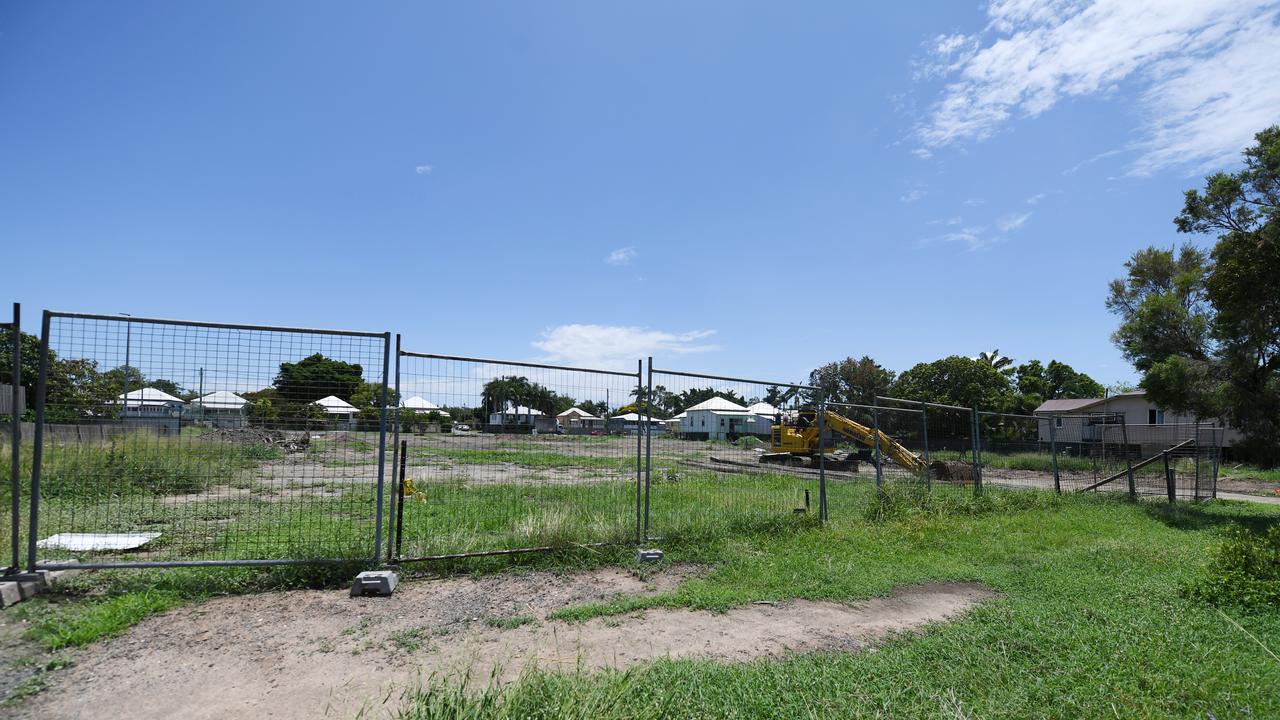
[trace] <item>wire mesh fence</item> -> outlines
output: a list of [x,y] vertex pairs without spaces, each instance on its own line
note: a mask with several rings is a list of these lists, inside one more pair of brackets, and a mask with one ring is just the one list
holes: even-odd
[[639,366],[635,372],[594,370],[527,363],[404,352],[399,352],[397,453],[404,452],[403,499],[396,497],[397,546],[392,554],[404,560],[597,543],[634,542],[638,532],[643,422],[635,407],[642,390]]
[[977,415],[981,480],[987,486],[1039,489],[1060,489],[1060,476],[1055,476],[1054,467],[1055,463],[1054,442],[1050,434],[1050,420],[1042,417],[1010,413],[978,411]]
[[[818,439],[823,423],[809,387],[655,369],[651,361],[646,386],[650,433],[646,441],[647,468],[644,501],[643,537],[674,540],[730,534],[756,528],[817,522],[826,513],[825,476],[849,475],[840,460],[821,452]],[[829,500],[839,504],[839,496]]]
[[8,471],[0,496],[3,501],[0,506],[6,508],[10,516],[0,531],[0,536],[4,541],[2,547],[5,554],[0,563],[0,574],[7,575],[18,572],[21,566],[22,525],[21,521],[22,471],[24,450],[21,431],[26,399],[22,369],[23,361],[20,304],[14,302],[11,321],[0,325],[0,432],[0,455],[7,461]]
[[376,558],[382,464],[389,335],[47,312],[44,319],[37,414],[30,493],[33,505],[28,549],[31,563],[73,560],[85,565],[203,564]]
[[1122,412],[1033,416],[883,397],[868,405],[829,402],[816,387],[660,369],[602,370],[409,352],[395,348],[395,385],[389,383],[391,335],[46,312],[38,347],[23,348],[17,305],[13,321],[0,329],[0,416],[10,476],[4,486],[4,572],[72,561],[88,567],[262,563],[389,558],[400,561],[614,543],[694,539],[760,529],[804,527],[861,506],[873,492],[980,492],[985,487],[1125,493],[1188,500],[1216,497],[1224,430],[1207,424],[1128,424]]

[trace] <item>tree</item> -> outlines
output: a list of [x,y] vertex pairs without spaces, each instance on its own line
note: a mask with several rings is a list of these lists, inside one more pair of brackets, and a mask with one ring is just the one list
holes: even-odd
[[1219,233],[1211,254],[1185,244],[1177,253],[1151,248],[1138,252],[1126,265],[1129,276],[1112,282],[1106,306],[1122,319],[1113,339],[1142,375],[1141,385],[1155,403],[1174,412],[1205,417],[1221,417],[1245,433],[1256,460],[1270,465],[1280,461],[1280,292],[1275,279],[1280,276],[1280,125],[1258,132],[1255,145],[1244,151],[1244,168],[1234,173],[1218,172],[1206,178],[1204,191],[1189,189],[1174,225],[1183,233]]
[[[661,385],[655,385],[652,392],[652,414],[660,416],[678,413],[677,405],[679,400],[678,396],[671,392]],[[634,400],[633,405],[642,406],[649,397],[648,388],[641,386],[632,390],[630,395]],[[605,412],[609,412],[606,407]]]
[[181,387],[175,382],[170,380],[157,378],[145,381],[144,386],[162,391],[176,397],[181,397],[189,393]]
[[317,353],[295,363],[281,363],[279,372],[273,382],[281,400],[295,404],[308,404],[331,395],[348,402],[363,382],[362,365],[331,359]]
[[1013,363],[1012,359],[1006,356],[1001,355],[998,349],[994,349],[990,352],[982,351],[975,360],[985,363],[998,370],[1002,370]]
[[555,392],[522,376],[503,376],[489,381],[482,389],[482,399],[484,407],[490,412],[500,412],[507,408],[522,405],[550,415],[557,415],[573,406],[574,402],[572,398]]
[[578,408],[596,417],[606,417],[609,413],[609,406],[603,401],[597,401],[583,400],[575,404]]
[[718,396],[744,406],[748,403],[745,399],[732,390],[718,390],[712,387],[705,388],[693,388],[682,392],[675,396],[675,409],[685,410],[697,404]]
[[1010,379],[990,364],[962,356],[951,356],[929,363],[919,363],[901,374],[893,385],[892,392],[899,397],[967,407],[980,406],[984,409],[994,411],[1010,410],[1017,405]]
[[1070,366],[1055,360],[1051,360],[1047,368],[1038,360],[1032,360],[1013,368],[1012,375],[1019,398],[1019,409],[1023,412],[1034,411],[1044,400],[1070,398],[1095,398],[1104,396],[1105,388],[1086,374],[1077,372]]
[[886,395],[894,384],[895,373],[884,368],[867,355],[856,360],[850,356],[841,361],[829,363],[810,372],[809,385],[819,388],[817,392],[806,393],[808,400],[815,403],[822,400],[845,403],[872,405],[877,395]]

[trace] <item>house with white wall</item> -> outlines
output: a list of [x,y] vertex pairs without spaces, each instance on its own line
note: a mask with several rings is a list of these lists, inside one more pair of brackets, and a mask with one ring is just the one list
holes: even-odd
[[[1230,447],[1242,440],[1242,435],[1215,418],[1199,418],[1167,411],[1149,400],[1144,389],[1101,398],[1048,400],[1035,409],[1034,414],[1052,420],[1040,424],[1039,438],[1044,444],[1053,441],[1066,444],[1089,443],[1121,443],[1127,441],[1130,446],[1140,446],[1144,457],[1196,436],[1196,424],[1200,426],[1200,443],[1220,442],[1223,447]],[[1219,431],[1211,431],[1207,428],[1224,428]]]
[[733,440],[744,435],[753,435],[768,439],[773,420],[752,412],[747,408],[717,395],[685,410],[679,426],[680,436],[690,439],[715,440]]
[[241,427],[247,424],[246,413],[248,401],[233,392],[225,391],[216,391],[191,400],[187,408],[187,416],[198,423],[217,428]]

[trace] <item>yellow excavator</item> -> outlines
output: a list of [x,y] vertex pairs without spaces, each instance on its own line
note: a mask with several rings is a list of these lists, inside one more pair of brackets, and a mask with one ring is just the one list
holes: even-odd
[[[900,466],[914,473],[924,473],[927,468],[923,460],[886,434],[865,426],[830,410],[822,411],[802,410],[790,418],[781,418],[772,425],[770,450],[759,457],[760,463],[817,467],[821,455],[825,455],[823,466],[835,470],[857,470],[859,460],[873,464],[877,462],[870,449],[875,447],[878,433],[881,453]],[[855,453],[838,452],[831,441],[824,444],[820,435],[820,428],[868,447]]]

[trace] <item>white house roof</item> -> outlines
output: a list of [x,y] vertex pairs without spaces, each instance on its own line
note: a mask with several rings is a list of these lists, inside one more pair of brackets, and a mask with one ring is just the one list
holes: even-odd
[[158,406],[170,403],[186,404],[183,400],[155,388],[142,388],[117,396],[120,401],[131,406]]
[[225,391],[216,391],[190,401],[193,406],[199,406],[206,409],[225,410],[237,410],[242,408],[249,402],[233,392]]
[[[627,413],[614,416],[610,419],[621,420],[631,422],[638,422],[643,416],[634,412]],[[650,417],[649,420],[653,422],[665,422],[664,418],[654,417]]]
[[406,409],[417,410],[435,411],[439,412],[443,415],[449,415],[440,406],[419,396],[414,396],[402,401],[401,406]]
[[679,420],[684,418],[687,417],[687,412],[682,412],[678,414],[669,419],[673,420]]
[[540,411],[523,406],[518,406],[514,407],[508,407],[500,413],[493,413],[496,414],[525,415],[539,416],[545,414]]
[[329,414],[353,414],[358,412],[356,407],[337,397],[331,395],[316,401],[312,404],[320,405]]
[[759,402],[752,405],[747,408],[748,412],[759,415],[766,415],[771,417],[777,415],[780,411],[774,406],[765,402]]
[[745,407],[719,396],[715,396],[686,409],[687,412],[702,410],[737,411],[747,411]]
[[577,417],[583,419],[601,419],[575,406],[557,415],[556,418]]

